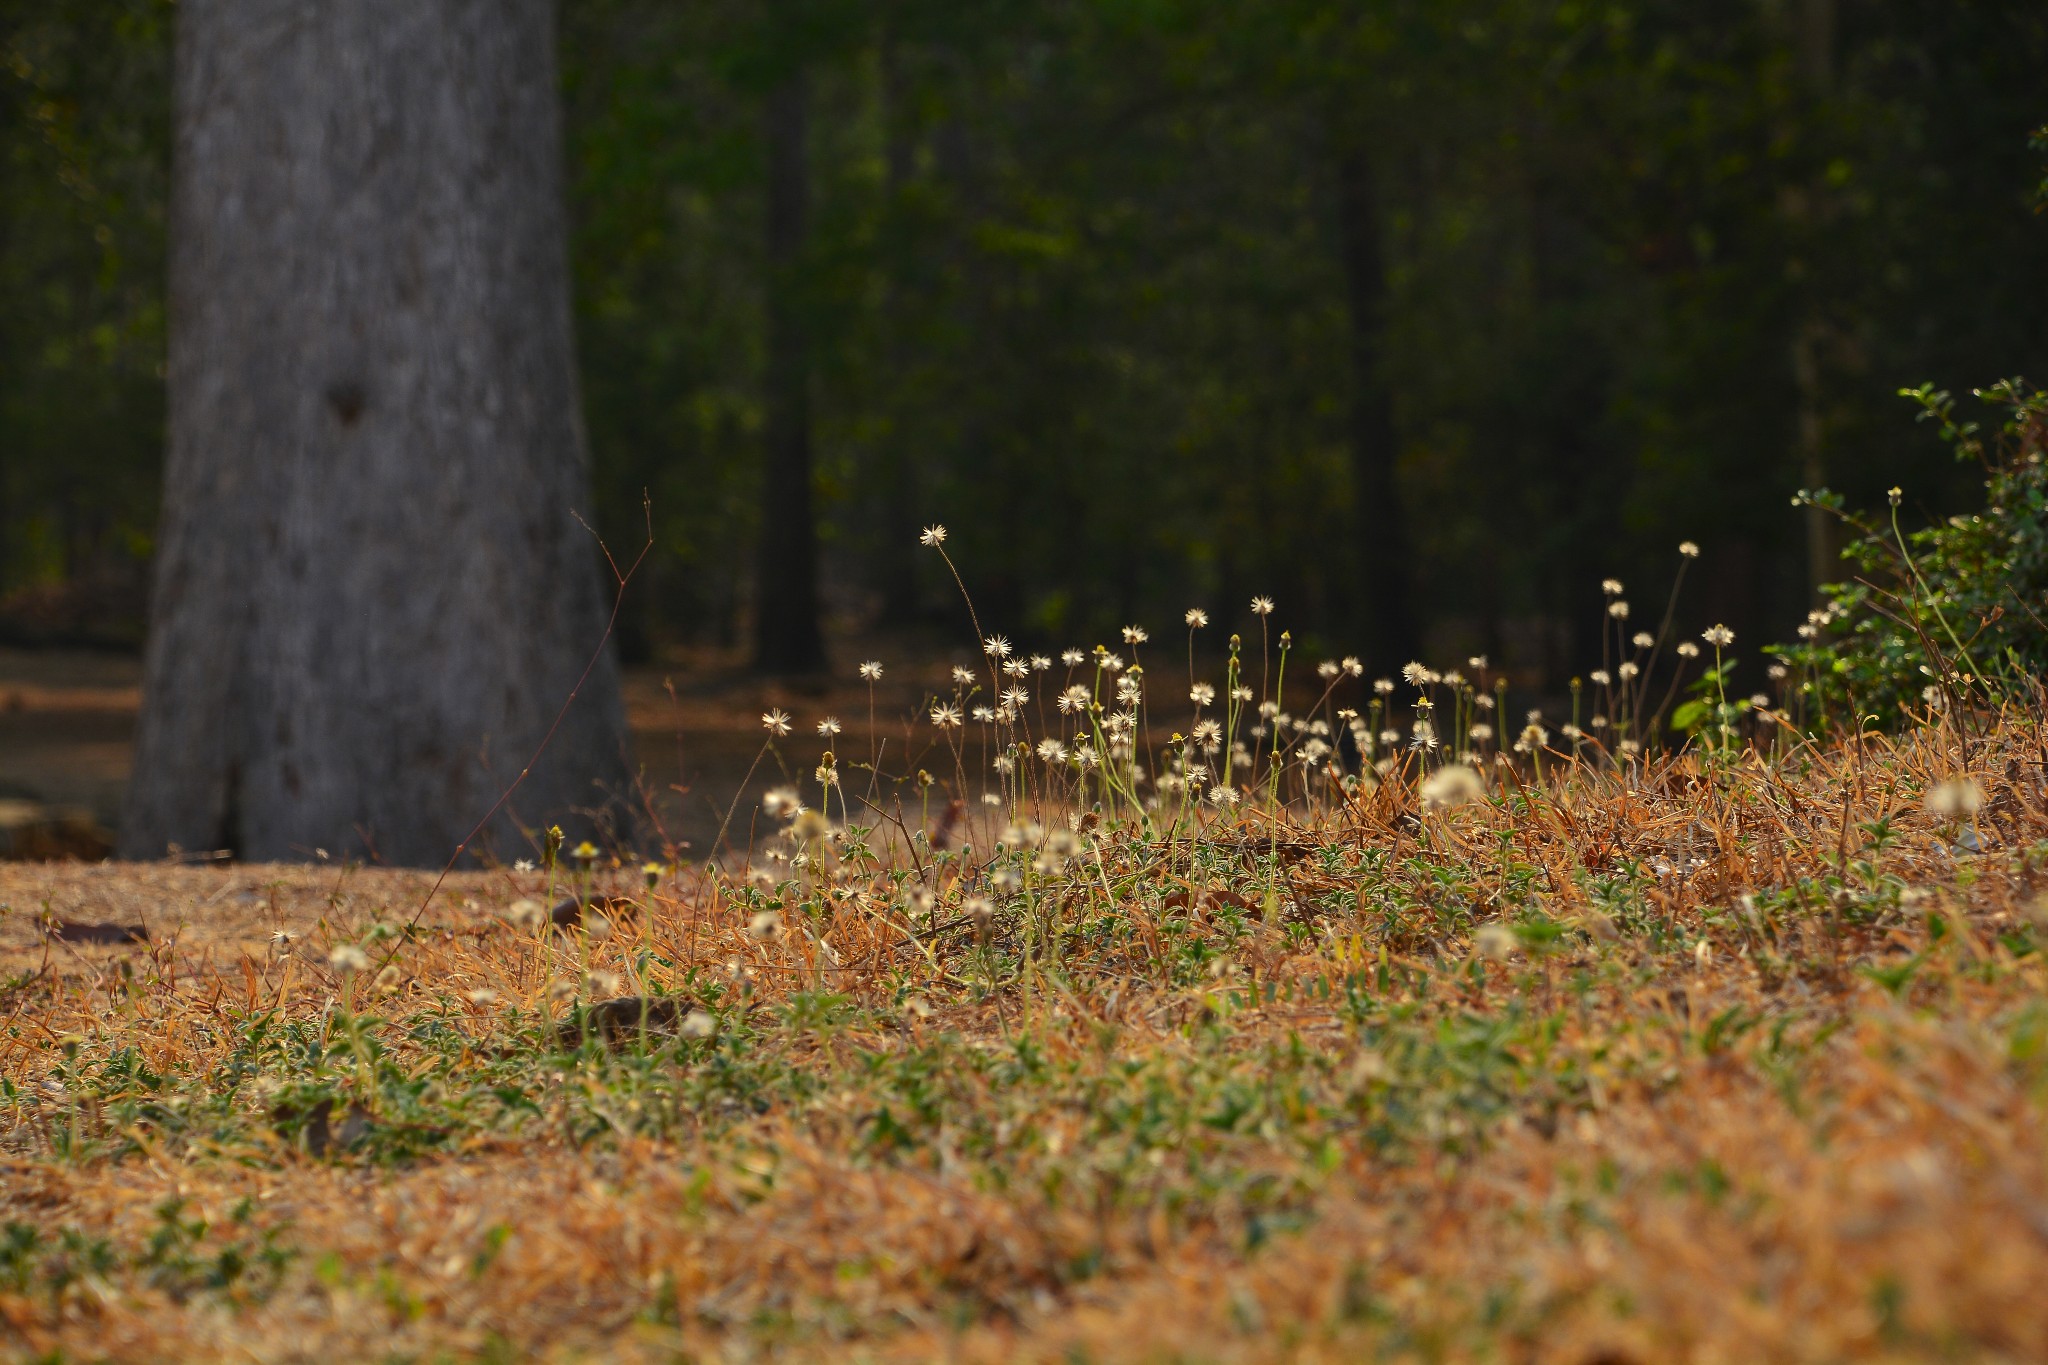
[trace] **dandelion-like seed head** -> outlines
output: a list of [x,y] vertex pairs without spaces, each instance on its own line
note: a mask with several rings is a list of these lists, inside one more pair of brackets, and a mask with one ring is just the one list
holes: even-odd
[[1184,615],[1184,621],[1191,628],[1202,628],[1208,625],[1209,619],[1205,610],[1198,608],[1189,608]]
[[870,682],[879,680],[883,675],[883,664],[879,661],[871,660],[863,662],[859,665],[859,675],[862,679]]
[[836,717],[827,716],[816,725],[816,733],[822,737],[831,737],[841,733],[841,724]]
[[791,733],[791,716],[778,708],[772,708],[761,715],[761,725],[771,736],[782,737]]
[[1063,651],[1060,657],[1062,663],[1068,667],[1077,667],[1086,661],[1086,654],[1081,650],[1071,648]]
[[776,911],[764,909],[750,916],[746,931],[750,937],[758,941],[764,941],[772,939],[780,933],[782,927],[780,917]]
[[1614,578],[1605,578],[1601,585],[1603,594],[1610,597],[1619,597],[1625,591],[1623,583],[1619,580]]
[[368,955],[359,946],[352,944],[340,944],[331,949],[327,955],[328,966],[338,974],[347,975],[367,970],[369,963]]
[[1656,642],[1655,637],[1647,632],[1637,632],[1632,638],[1631,642],[1635,648],[1645,650],[1653,648]]
[[783,786],[770,789],[762,797],[762,809],[770,818],[792,820],[802,811],[803,807],[799,793],[792,787]]
[[986,654],[991,658],[1000,659],[1006,658],[1010,655],[1012,647],[1010,641],[1002,635],[993,635],[983,640],[983,647]]
[[1479,957],[1493,961],[1504,961],[1513,955],[1519,946],[1518,937],[1510,927],[1497,923],[1490,923],[1479,930],[1474,939],[1474,949]]
[[1732,644],[1735,637],[1731,629],[1722,624],[1715,624],[1702,633],[1702,638],[1705,642],[1718,648]]
[[1484,782],[1470,767],[1460,763],[1441,768],[1426,779],[1419,789],[1425,810],[1442,811],[1478,800],[1484,795]]
[[1690,641],[1684,641],[1675,646],[1675,652],[1680,658],[1690,659],[1698,657],[1700,653],[1698,645]]
[[948,536],[945,526],[938,524],[924,528],[920,536],[920,543],[926,547],[936,548],[942,545]]
[[1142,627],[1133,625],[1122,627],[1122,637],[1125,643],[1135,645],[1144,643],[1149,640],[1149,635]]
[[1699,557],[1700,547],[1692,540],[1681,541],[1678,547],[1678,553],[1683,557],[1689,559],[1695,559]]
[[976,681],[976,674],[970,669],[963,666],[954,666],[951,671],[951,679],[954,684],[960,686],[972,686]]
[[1608,615],[1617,620],[1626,620],[1630,614],[1630,604],[1624,599],[1616,599],[1608,604]]
[[958,707],[945,703],[939,703],[932,706],[930,713],[931,722],[935,727],[943,729],[959,727],[962,723],[962,716]]
[[1929,790],[1925,799],[1926,809],[1931,813],[1944,818],[1956,818],[1973,816],[1982,808],[1985,798],[1983,790],[1972,780],[1966,777],[1946,779]]
[[1191,687],[1189,697],[1196,705],[1205,707],[1214,703],[1216,696],[1216,692],[1213,685],[1206,683],[1197,683]]
[[1274,602],[1270,597],[1262,596],[1256,596],[1251,599],[1250,608],[1254,614],[1263,617],[1268,616],[1274,611]]

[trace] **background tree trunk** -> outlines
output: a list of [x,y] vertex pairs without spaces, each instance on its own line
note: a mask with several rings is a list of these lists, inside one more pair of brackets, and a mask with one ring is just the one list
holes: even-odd
[[817,544],[812,484],[813,472],[809,342],[800,290],[809,215],[808,82],[800,68],[770,92],[767,111],[768,171],[767,195],[768,321],[764,478],[756,630],[756,667],[768,673],[810,673],[825,669],[817,587]]
[[[125,855],[159,856],[170,843],[264,859],[360,851],[403,865],[441,862],[526,762],[599,641],[606,613],[596,547],[575,519],[589,491],[572,355],[552,9],[548,0],[358,0],[335,6],[284,0],[183,0],[177,15],[170,289],[168,463],[135,769],[120,833]],[[549,750],[485,838],[503,858],[526,851],[520,831],[603,804],[626,780],[623,714],[614,662],[595,668]]]
[[1388,294],[1378,192],[1372,162],[1356,140],[1338,153],[1338,220],[1350,339],[1351,383],[1349,416],[1354,508],[1354,541],[1359,577],[1352,590],[1356,625],[1369,668],[1388,674],[1419,656],[1422,641],[1416,624],[1412,545],[1397,483],[1399,444],[1383,365]]

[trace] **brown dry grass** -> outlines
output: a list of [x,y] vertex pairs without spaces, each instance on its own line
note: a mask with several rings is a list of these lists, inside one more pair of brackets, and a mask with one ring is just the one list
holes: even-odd
[[[326,947],[408,919],[430,880],[411,873],[300,868],[25,865],[0,869],[1,1218],[37,1235],[0,1273],[0,1338],[13,1356],[88,1359],[680,1358],[1695,1361],[2048,1359],[2048,1167],[2040,1138],[2048,1027],[2034,882],[2048,832],[2039,728],[2011,719],[1970,749],[1939,730],[1712,769],[1686,757],[1633,782],[1570,771],[1533,805],[1512,785],[1483,804],[1424,816],[1398,783],[1351,807],[1288,815],[1277,863],[1260,855],[1271,823],[1209,828],[1202,854],[1110,835],[1038,892],[1050,933],[1004,916],[980,945],[953,912],[980,877],[971,858],[936,865],[939,933],[925,933],[886,874],[781,892],[791,933],[761,941],[745,927],[770,890],[684,878],[606,942],[535,940],[501,918],[539,874],[459,874],[429,909],[388,994],[327,970]],[[562,1056],[539,1030],[567,1007],[548,988],[588,966],[698,999],[720,1017],[719,1038]],[[279,1088],[317,1084],[368,1109],[371,1135],[351,1149],[311,1156],[272,1120]],[[1972,855],[1920,803],[1926,786],[1965,771],[1989,794]],[[70,946],[45,939],[43,917],[148,923],[151,946]],[[261,1021],[296,1021],[331,1053],[242,1055]],[[372,1061],[337,1044],[349,1005],[384,1050]],[[267,1235],[279,1256],[218,1286],[221,1250],[255,1258]],[[508,1085],[531,1101],[514,1112],[487,1098]],[[130,1048],[156,1082],[108,1063]]]

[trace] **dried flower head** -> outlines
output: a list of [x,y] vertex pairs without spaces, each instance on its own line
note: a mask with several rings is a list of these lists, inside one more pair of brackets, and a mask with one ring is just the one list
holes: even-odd
[[836,717],[827,716],[816,725],[816,733],[822,737],[831,737],[841,733],[841,724]]
[[1983,806],[1985,798],[1983,791],[1974,781],[1966,777],[1957,777],[1941,782],[1928,791],[1925,800],[1926,809],[1931,813],[1946,818],[1973,817]]
[[330,969],[342,975],[357,973],[368,969],[369,963],[368,955],[359,946],[352,944],[341,944],[331,949],[327,955],[327,963]]
[[1683,557],[1689,559],[1697,559],[1700,553],[1700,548],[1695,542],[1687,540],[1681,542],[1678,547],[1678,553]]
[[1723,624],[1715,624],[1702,633],[1702,639],[1707,643],[1717,648],[1724,647],[1733,643],[1735,633]]
[[772,708],[762,714],[760,718],[763,728],[772,736],[778,737],[787,736],[791,731],[791,716],[778,708]]
[[863,662],[859,665],[859,676],[863,679],[870,682],[879,680],[883,675],[883,664],[879,661],[870,660]]
[[1421,783],[1420,793],[1424,809],[1432,811],[1442,811],[1481,799],[1484,794],[1484,781],[1469,767],[1461,763],[1440,768]]
[[1270,597],[1262,596],[1256,596],[1251,600],[1250,607],[1254,614],[1263,617],[1268,616],[1274,611],[1274,602]]
[[747,927],[747,934],[755,940],[762,941],[773,939],[780,934],[782,928],[780,916],[773,910],[764,909],[755,913],[750,917]]
[[1475,936],[1474,949],[1480,957],[1494,961],[1503,961],[1512,956],[1519,946],[1519,938],[1509,926],[1497,923],[1491,923],[1482,927]]
[[942,545],[947,537],[947,531],[943,525],[935,524],[924,529],[920,536],[920,542],[923,546],[936,548]]
[[1210,621],[1205,610],[1198,608],[1189,608],[1184,615],[1184,621],[1191,628],[1199,628],[1206,627]]

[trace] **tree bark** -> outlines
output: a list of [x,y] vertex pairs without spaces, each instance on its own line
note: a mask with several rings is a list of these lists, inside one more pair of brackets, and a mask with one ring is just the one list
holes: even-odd
[[1389,672],[1416,658],[1422,644],[1414,613],[1411,541],[1397,483],[1398,440],[1384,368],[1384,338],[1388,295],[1379,202],[1373,167],[1365,149],[1355,142],[1341,149],[1338,156],[1338,217],[1350,336],[1351,386],[1349,413],[1354,515],[1353,531],[1358,580],[1353,586],[1354,622],[1371,668]]
[[769,274],[765,452],[756,621],[756,668],[769,673],[821,672],[826,664],[819,624],[816,533],[814,504],[809,342],[800,290],[809,215],[808,80],[800,69],[771,91],[767,109],[768,172],[767,235]]
[[[552,16],[550,0],[361,0],[326,6],[287,0],[181,0],[176,31],[166,480],[136,760],[120,835],[124,855],[161,856],[169,843],[259,859],[309,858],[317,847],[418,866],[442,862],[534,754],[601,638],[607,613],[596,549],[575,515],[587,506],[588,474],[573,365]],[[601,806],[626,785],[625,730],[615,662],[606,653],[590,672],[547,750],[480,842],[503,858],[526,851],[525,831]]]

